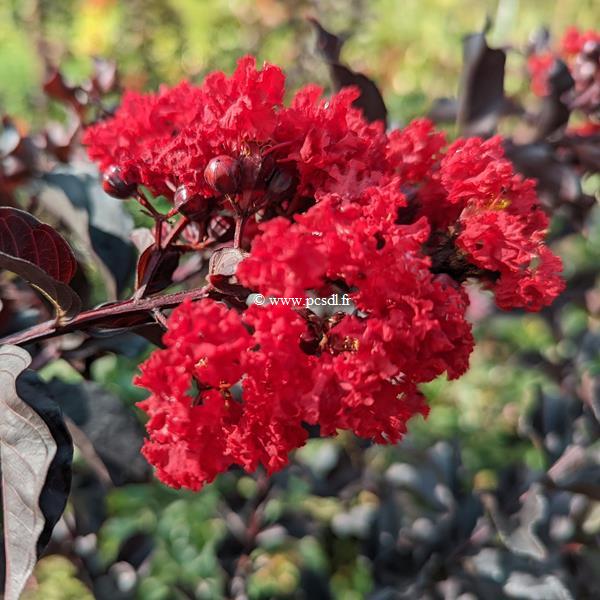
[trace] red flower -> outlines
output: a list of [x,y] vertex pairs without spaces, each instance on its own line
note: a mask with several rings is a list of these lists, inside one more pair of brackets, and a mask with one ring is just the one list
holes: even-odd
[[574,87],[568,94],[563,96],[563,101],[568,101],[570,109],[577,109],[592,119],[589,123],[592,127],[599,114],[600,104],[600,32],[592,30],[583,32],[574,27],[569,27],[564,34],[557,51],[549,50],[530,55],[528,59],[528,68],[532,78],[532,89],[538,96],[545,96],[549,94],[548,81],[551,70],[556,61],[561,59],[565,62],[574,81]]
[[[265,203],[280,200],[283,192],[289,202],[294,193],[311,196],[318,190],[340,191],[354,188],[378,170],[384,157],[386,138],[381,124],[367,124],[352,104],[358,92],[346,89],[330,100],[321,99],[321,89],[311,86],[299,91],[288,108],[283,106],[284,76],[280,69],[268,64],[258,71],[253,57],[242,58],[234,74],[228,78],[222,73],[211,73],[200,87],[185,82],[173,88],[162,88],[159,93],[150,95],[126,94],[114,117],[87,129],[84,140],[91,158],[98,161],[102,170],[118,167],[126,180],[146,185],[156,194],[162,194],[173,199],[175,189],[185,189],[186,197],[219,198],[228,193],[236,210],[254,212],[264,207]],[[227,190],[215,184],[214,175],[208,166],[217,160],[234,164],[237,174]]]
[[527,60],[527,68],[531,77],[531,90],[538,96],[543,97],[548,95],[550,91],[548,87],[548,79],[550,71],[557,58],[553,52],[548,51],[542,53],[530,55]]
[[[500,138],[496,137],[485,141],[478,138],[459,140],[452,145],[442,163],[442,180],[448,192],[448,199],[462,209],[458,218],[459,230],[456,240],[457,247],[465,253],[467,260],[489,273],[484,282],[491,289],[502,292],[497,298],[498,305],[504,309],[520,307],[535,311],[551,303],[564,286],[560,276],[562,264],[543,244],[548,222],[538,203],[532,180],[525,180],[514,172],[512,165],[505,157]],[[543,254],[548,267],[540,271],[534,265]],[[506,287],[507,280],[513,283],[512,291]],[[549,278],[544,283],[541,272]]]
[[580,53],[583,49],[587,42],[600,42],[600,32],[590,30],[583,32],[574,26],[570,26],[566,30],[560,42],[560,49],[562,54],[566,57],[571,57]]
[[430,176],[432,169],[442,157],[442,150],[446,145],[446,138],[443,132],[436,131],[433,123],[427,119],[422,118],[415,120],[403,129],[392,131],[389,136],[387,156],[393,167],[405,183],[420,184]]

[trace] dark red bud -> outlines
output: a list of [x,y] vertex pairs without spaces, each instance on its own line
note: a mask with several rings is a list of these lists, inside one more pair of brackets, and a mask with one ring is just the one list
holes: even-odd
[[177,187],[174,197],[174,207],[177,211],[191,219],[199,218],[200,216],[204,216],[209,206],[209,202],[205,199],[197,195],[190,195],[188,188],[184,185]]
[[122,168],[113,165],[106,170],[103,174],[102,181],[102,187],[106,193],[116,198],[123,199],[131,197],[135,191],[137,187],[136,183],[127,182],[123,176]]
[[237,160],[229,156],[221,155],[210,160],[204,172],[204,176],[207,184],[217,192],[221,194],[234,194],[238,191],[240,178],[240,165]]

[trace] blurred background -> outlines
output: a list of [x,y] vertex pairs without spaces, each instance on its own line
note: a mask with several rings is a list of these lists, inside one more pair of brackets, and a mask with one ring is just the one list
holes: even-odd
[[[99,55],[117,60],[126,87],[155,89],[162,82],[173,84],[184,78],[195,79],[216,68],[231,71],[240,55],[249,53],[285,67],[292,89],[308,80],[326,82],[326,70],[313,51],[313,35],[306,16],[316,16],[329,30],[351,34],[342,57],[358,71],[365,72],[378,81],[393,116],[399,121],[421,113],[426,100],[448,94],[456,88],[460,68],[461,38],[466,32],[481,30],[487,15],[494,21],[489,41],[496,45],[512,45],[521,49],[534,31],[543,25],[560,34],[568,24],[592,27],[598,20],[598,3],[592,0],[314,0],[1,0],[0,5],[0,103],[11,114],[40,119],[44,111],[44,99],[39,90],[44,73],[44,62],[60,67],[76,82],[90,71],[90,57]],[[508,79],[509,91],[523,79]]]
[[[563,256],[570,290],[554,307],[538,315],[498,313],[484,296],[474,293],[471,313],[478,341],[469,373],[456,383],[439,380],[425,386],[432,410],[427,420],[415,419],[404,442],[397,447],[377,447],[344,434],[333,440],[311,440],[295,457],[291,467],[274,477],[267,491],[252,477],[231,471],[198,494],[171,490],[157,483],[135,458],[142,436],[133,404],[144,396],[130,381],[149,347],[132,343],[123,357],[110,351],[87,364],[91,385],[104,388],[108,418],[102,427],[124,432],[120,447],[134,447],[134,455],[112,453],[113,481],[100,481],[79,455],[74,492],[65,522],[57,529],[57,538],[36,570],[37,584],[25,594],[29,600],[223,598],[233,594],[238,576],[248,598],[375,599],[418,598],[592,598],[598,592],[600,507],[597,471],[600,383],[600,290],[596,284],[600,252],[600,219],[595,206],[581,230],[555,223],[555,250]],[[380,85],[394,124],[425,114],[435,97],[454,95],[461,71],[461,37],[492,20],[489,43],[516,49],[508,56],[507,91],[531,96],[521,51],[535,31],[545,24],[558,38],[569,24],[592,29],[600,20],[597,0],[0,0],[0,109],[31,131],[58,114],[40,90],[47,67],[59,67],[75,83],[88,77],[93,55],[116,60],[125,88],[154,89],[160,84],[199,79],[214,68],[231,71],[238,57],[248,52],[285,68],[290,90],[312,80],[328,86],[327,69],[314,51],[314,33],[305,18],[314,15],[330,30],[350,34],[342,58],[355,70],[366,73]],[[41,371],[43,378],[69,390],[84,384],[81,375],[64,361],[55,361]],[[246,520],[258,510],[261,526],[254,547],[247,549],[242,538]],[[589,194],[598,190],[598,177],[583,180]],[[243,573],[238,572],[240,555],[246,562]]]

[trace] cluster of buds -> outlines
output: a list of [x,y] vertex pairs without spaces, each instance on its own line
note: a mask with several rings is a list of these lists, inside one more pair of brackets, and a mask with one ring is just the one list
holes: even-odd
[[569,111],[578,110],[589,120],[581,130],[592,134],[598,130],[600,117],[600,32],[592,30],[583,32],[574,27],[570,27],[565,32],[557,48],[550,47],[549,38],[545,37],[541,45],[534,48],[528,58],[528,67],[531,77],[531,86],[534,93],[542,97],[553,95],[564,104]]
[[294,195],[297,178],[291,167],[282,167],[274,157],[273,147],[262,147],[257,144],[249,143],[244,145],[242,152],[236,157],[228,155],[220,155],[213,158],[209,161],[204,171],[204,179],[217,196],[222,196],[228,200],[236,215],[244,217],[263,211],[281,201]]

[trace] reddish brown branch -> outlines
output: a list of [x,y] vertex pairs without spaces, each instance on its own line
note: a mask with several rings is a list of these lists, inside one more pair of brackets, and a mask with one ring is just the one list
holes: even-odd
[[[156,296],[135,300],[131,299],[124,301],[107,304],[81,313],[67,323],[59,324],[54,320],[47,321],[20,332],[15,333],[0,339],[0,344],[25,344],[78,330],[84,330],[99,326],[114,327],[125,318],[129,317],[136,321],[135,317],[141,317],[148,316],[149,321],[153,320],[152,313],[157,309],[165,309],[174,307],[187,299],[196,300],[207,297],[212,288],[210,285],[205,287],[160,296]],[[140,324],[144,322],[143,317],[140,322],[134,324]]]

